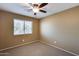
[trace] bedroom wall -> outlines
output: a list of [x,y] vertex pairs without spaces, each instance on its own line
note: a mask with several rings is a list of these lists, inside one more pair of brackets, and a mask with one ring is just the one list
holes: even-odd
[[[29,42],[34,41],[39,39],[39,20],[34,18],[20,15],[7,12],[3,11],[0,11],[0,49],[4,49],[5,48],[10,47],[20,44],[27,42],[25,43]],[[33,21],[33,33],[28,35],[26,34],[27,35],[22,35],[14,36],[13,33],[13,19],[15,18],[20,19]],[[25,42],[21,41],[24,40],[25,40]]]
[[46,42],[50,44],[52,44],[61,48],[65,48],[63,49],[70,51],[74,53],[79,54],[79,6],[77,6],[77,7],[69,9],[59,13],[52,15],[42,19],[40,22],[40,36],[41,36],[40,40]]

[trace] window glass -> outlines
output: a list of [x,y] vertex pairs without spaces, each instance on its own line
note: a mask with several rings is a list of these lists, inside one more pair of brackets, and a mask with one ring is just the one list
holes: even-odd
[[18,35],[27,34],[32,34],[32,21],[28,21],[24,20],[14,19],[14,35]]
[[32,21],[25,21],[25,34],[32,34]]

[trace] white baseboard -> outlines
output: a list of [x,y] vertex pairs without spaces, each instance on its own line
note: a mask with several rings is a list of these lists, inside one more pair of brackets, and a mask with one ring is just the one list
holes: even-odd
[[27,43],[19,44],[15,46],[10,47],[2,49],[0,49],[0,51],[5,51],[3,50],[11,49],[17,47],[24,45],[30,44],[36,42],[38,42],[38,40],[34,41],[32,41]]
[[62,48],[56,46],[52,44],[47,43],[42,41],[39,41],[42,43],[48,45],[52,47],[54,47],[58,49],[66,52],[71,54],[75,56],[79,56],[79,55],[72,52],[66,50]]

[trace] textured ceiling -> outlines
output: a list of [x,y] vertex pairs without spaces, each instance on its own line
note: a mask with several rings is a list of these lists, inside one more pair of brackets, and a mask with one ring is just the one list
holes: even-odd
[[50,3],[44,7],[42,8],[48,12],[46,13],[40,13],[42,12],[37,13],[36,17],[33,13],[33,11],[29,11],[28,8],[28,6],[24,7],[20,4],[18,3],[0,3],[0,10],[8,11],[14,13],[23,15],[28,16],[34,17],[37,18],[41,18],[54,14],[65,10],[76,6],[79,6],[79,3]]

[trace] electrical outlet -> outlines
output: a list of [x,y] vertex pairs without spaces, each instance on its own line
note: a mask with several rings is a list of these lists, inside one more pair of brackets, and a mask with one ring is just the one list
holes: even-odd
[[22,42],[26,41],[24,40],[23,38]]
[[54,43],[57,43],[55,40]]

